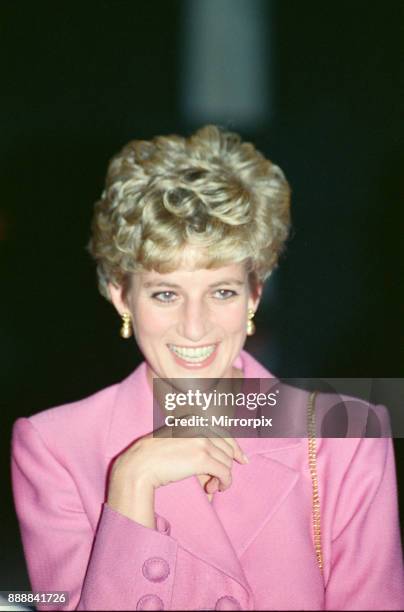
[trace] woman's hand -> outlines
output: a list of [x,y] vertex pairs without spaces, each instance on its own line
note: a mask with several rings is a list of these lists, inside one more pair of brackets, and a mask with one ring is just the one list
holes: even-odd
[[[108,494],[108,505],[133,519],[134,506],[138,507],[136,514],[138,522],[146,522],[148,526],[154,526],[154,507],[150,508],[150,500],[154,506],[154,490],[159,487],[195,475],[209,475],[211,478],[206,485],[205,489],[208,494],[218,489],[224,491],[232,485],[231,472],[234,460],[242,464],[248,462],[237,441],[228,436],[228,431],[218,428],[190,428],[181,430],[182,437],[170,437],[171,431],[169,427],[162,428],[137,440],[117,458],[112,468]],[[143,502],[147,499],[148,503]]]
[[[115,461],[112,472],[111,486],[120,481],[132,482],[141,481],[154,489],[172,482],[194,475],[208,474],[217,478],[219,490],[226,490],[231,484],[231,472],[233,460],[243,464],[248,462],[236,440],[228,436],[228,432],[219,428],[183,428],[181,433],[183,437],[168,437],[170,433],[170,427],[164,427],[137,440],[124,452]],[[211,433],[213,437],[207,437]]]

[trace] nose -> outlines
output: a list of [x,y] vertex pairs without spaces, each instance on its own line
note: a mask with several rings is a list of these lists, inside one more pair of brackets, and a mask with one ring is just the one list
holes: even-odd
[[207,336],[209,328],[209,317],[208,306],[198,301],[191,301],[191,300],[184,304],[181,310],[179,325],[179,334],[183,337],[195,343],[203,339]]

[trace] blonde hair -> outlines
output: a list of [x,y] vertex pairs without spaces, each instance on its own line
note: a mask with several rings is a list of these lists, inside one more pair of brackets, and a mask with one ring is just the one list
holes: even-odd
[[263,156],[251,143],[243,142],[237,134],[225,131],[213,125],[207,125],[187,138],[176,135],[158,136],[149,141],[133,140],[111,159],[101,199],[95,203],[91,238],[87,248],[97,263],[98,284],[101,294],[109,300],[108,281],[128,289],[131,274],[141,270],[154,270],[160,273],[173,272],[180,265],[185,246],[196,246],[199,254],[195,268],[214,268],[244,261],[250,276],[250,283],[265,282],[276,265],[289,231],[290,219],[289,213],[290,187],[281,169]]

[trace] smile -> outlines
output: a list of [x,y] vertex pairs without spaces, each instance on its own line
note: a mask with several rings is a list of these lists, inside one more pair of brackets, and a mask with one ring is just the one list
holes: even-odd
[[177,345],[169,344],[168,346],[171,352],[183,359],[192,363],[196,363],[205,361],[209,356],[213,353],[217,346],[217,344],[207,345],[202,347],[192,348],[186,347],[182,347]]

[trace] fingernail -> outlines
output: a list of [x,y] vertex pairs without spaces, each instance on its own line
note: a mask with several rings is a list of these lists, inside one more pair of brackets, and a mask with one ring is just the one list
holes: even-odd
[[249,463],[249,457],[248,459],[247,455],[243,454],[243,461],[244,459],[245,463]]

